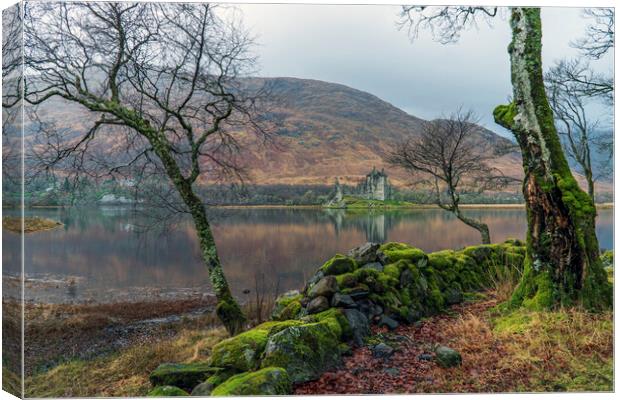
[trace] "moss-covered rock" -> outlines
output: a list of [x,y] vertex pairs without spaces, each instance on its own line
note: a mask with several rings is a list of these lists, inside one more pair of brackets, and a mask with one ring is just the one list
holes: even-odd
[[461,365],[462,361],[461,355],[455,350],[445,346],[439,346],[435,351],[435,358],[437,363],[441,366],[445,368],[450,368],[455,367]]
[[307,291],[307,296],[311,299],[322,296],[328,298],[328,299],[335,293],[339,290],[337,279],[334,276],[330,275],[322,278],[314,285]]
[[189,393],[177,387],[173,386],[157,386],[147,393],[147,397],[159,397],[180,396],[189,396]]
[[247,372],[233,376],[210,392],[212,396],[238,396],[261,395],[267,396],[280,395],[286,395],[292,393],[292,385],[286,370],[281,368],[269,367],[253,372]]
[[212,367],[204,363],[176,364],[175,363],[168,363],[159,365],[149,376],[149,380],[154,387],[159,386],[175,386],[185,390],[190,390],[205,380],[212,375],[223,370],[220,368]]
[[384,244],[379,248],[378,252],[383,255],[385,262],[383,263],[394,263],[400,260],[408,260],[414,263],[426,257],[426,253],[420,249],[412,247],[404,243],[391,242]]
[[285,369],[293,383],[304,382],[318,378],[322,373],[337,366],[341,362],[339,347],[340,341],[327,322],[319,322],[295,326],[285,329],[269,338],[261,365],[262,368],[273,367],[280,367]]
[[355,270],[357,266],[355,261],[350,257],[345,256],[340,254],[338,254],[329,260],[321,267],[321,271],[326,275],[338,275],[349,272]]
[[283,294],[276,299],[272,313],[271,317],[275,320],[284,320],[294,318],[289,315],[293,314],[298,305],[300,309],[301,307],[300,301],[303,297],[298,290],[292,290]]
[[215,367],[226,368],[232,368],[239,371],[247,371],[255,369],[259,363],[259,358],[265,347],[269,334],[270,329],[255,328],[250,330],[216,344],[213,348],[210,360],[210,365]]
[[306,322],[321,322],[326,323],[338,339],[345,340],[351,338],[351,329],[348,320],[342,311],[337,308],[331,308],[320,313],[303,317],[302,320]]

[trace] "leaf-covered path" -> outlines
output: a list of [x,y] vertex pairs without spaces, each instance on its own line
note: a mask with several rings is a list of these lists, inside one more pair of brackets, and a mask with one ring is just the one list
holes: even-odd
[[[401,326],[389,333],[386,328],[374,328],[370,344],[353,350],[352,355],[344,357],[344,366],[337,371],[325,373],[320,379],[300,385],[295,388],[295,394],[378,394],[428,392],[494,392],[506,390],[507,385],[513,386],[516,380],[523,380],[526,376],[520,376],[513,370],[503,367],[506,350],[501,342],[495,339],[489,324],[484,321],[488,310],[497,304],[497,300],[491,296],[485,300],[453,306],[449,313],[433,317],[409,326]],[[462,366],[450,369],[441,368],[427,355],[433,355],[433,349],[436,344],[446,345],[453,348],[461,353],[463,360]],[[386,359],[373,356],[371,349],[372,345],[383,341],[396,350],[391,357]]]

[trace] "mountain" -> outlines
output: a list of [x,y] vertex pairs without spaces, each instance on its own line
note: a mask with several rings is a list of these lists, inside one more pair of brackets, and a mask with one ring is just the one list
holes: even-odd
[[[342,184],[355,185],[374,167],[378,169],[384,168],[394,186],[406,187],[412,178],[405,172],[384,163],[384,156],[399,143],[420,134],[422,127],[427,121],[411,115],[371,94],[339,84],[307,79],[277,77],[279,78],[250,78],[248,84],[268,87],[275,104],[264,117],[275,127],[272,144],[264,144],[240,131],[239,140],[243,147],[241,157],[250,177],[250,182],[259,185],[273,184],[296,185],[332,185],[337,176]],[[80,135],[91,127],[94,116],[87,117],[82,109],[60,100],[42,105],[47,116],[75,134]],[[514,151],[495,159],[493,165],[509,177],[522,178],[523,174],[520,152]],[[514,147],[514,142],[480,126],[477,133],[478,140],[489,143],[496,148]],[[109,131],[101,145],[105,151],[122,152],[123,141]],[[611,183],[601,183],[597,190],[604,192],[614,192]],[[584,188],[584,178],[576,176]],[[207,176],[203,183],[210,183]]]
[[[401,187],[407,185],[410,178],[406,172],[387,165],[382,157],[400,143],[420,133],[425,120],[411,115],[371,94],[339,84],[307,79],[287,78],[269,78],[263,80],[277,100],[277,106],[267,116],[277,128],[275,132],[276,146],[246,152],[243,158],[250,168],[252,180],[258,184],[332,184],[337,176],[344,184],[355,184],[373,168],[385,168],[393,185]],[[520,153],[512,152],[497,159],[494,165],[507,175],[518,177],[522,172]],[[511,141],[481,126],[477,134],[479,138],[497,147],[514,146]]]

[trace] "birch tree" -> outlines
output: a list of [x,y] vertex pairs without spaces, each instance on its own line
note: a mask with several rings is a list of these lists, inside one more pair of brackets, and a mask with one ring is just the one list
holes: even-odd
[[[548,102],[543,79],[541,51],[542,26],[539,8],[512,7],[508,10],[513,39],[508,47],[511,68],[512,100],[509,104],[497,106],[493,112],[495,121],[513,133],[521,150],[525,177],[522,188],[527,210],[527,248],[523,276],[510,301],[510,305],[541,309],[579,304],[588,309],[599,309],[611,306],[612,291],[599,257],[599,247],[595,229],[596,210],[591,198],[578,185],[569,167],[555,127],[553,113]],[[475,23],[477,17],[490,18],[498,13],[498,8],[480,7],[447,7],[435,8],[408,6],[402,9],[403,22],[414,31],[422,27],[433,27],[437,39],[452,42],[465,25]],[[458,26],[449,22],[456,21]]]

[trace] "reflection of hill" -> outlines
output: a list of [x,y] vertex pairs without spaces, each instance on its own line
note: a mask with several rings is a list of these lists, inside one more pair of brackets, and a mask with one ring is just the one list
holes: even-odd
[[[409,243],[426,251],[434,251],[447,248],[457,248],[481,242],[478,233],[443,211],[434,209],[367,212],[354,212],[342,210],[296,209],[211,209],[214,235],[225,273],[235,293],[240,295],[243,289],[254,289],[254,274],[265,274],[268,285],[279,281],[280,291],[299,287],[327,259],[337,253],[342,253],[367,241],[397,241]],[[103,293],[108,289],[147,286],[166,288],[200,287],[208,284],[208,273],[202,262],[194,228],[190,220],[183,220],[176,228],[166,232],[151,231],[144,233],[124,228],[128,225],[142,225],[144,216],[132,214],[129,210],[79,210],[31,210],[34,214],[59,220],[65,225],[62,229],[26,236],[25,273],[44,273],[85,277],[84,284]],[[523,238],[525,230],[525,211],[521,209],[467,209],[468,214],[481,218],[488,223],[493,241],[501,241],[510,237]],[[602,247],[611,248],[613,235],[612,210],[599,210],[597,232]],[[19,258],[19,235],[4,235],[3,264],[10,269]]]

